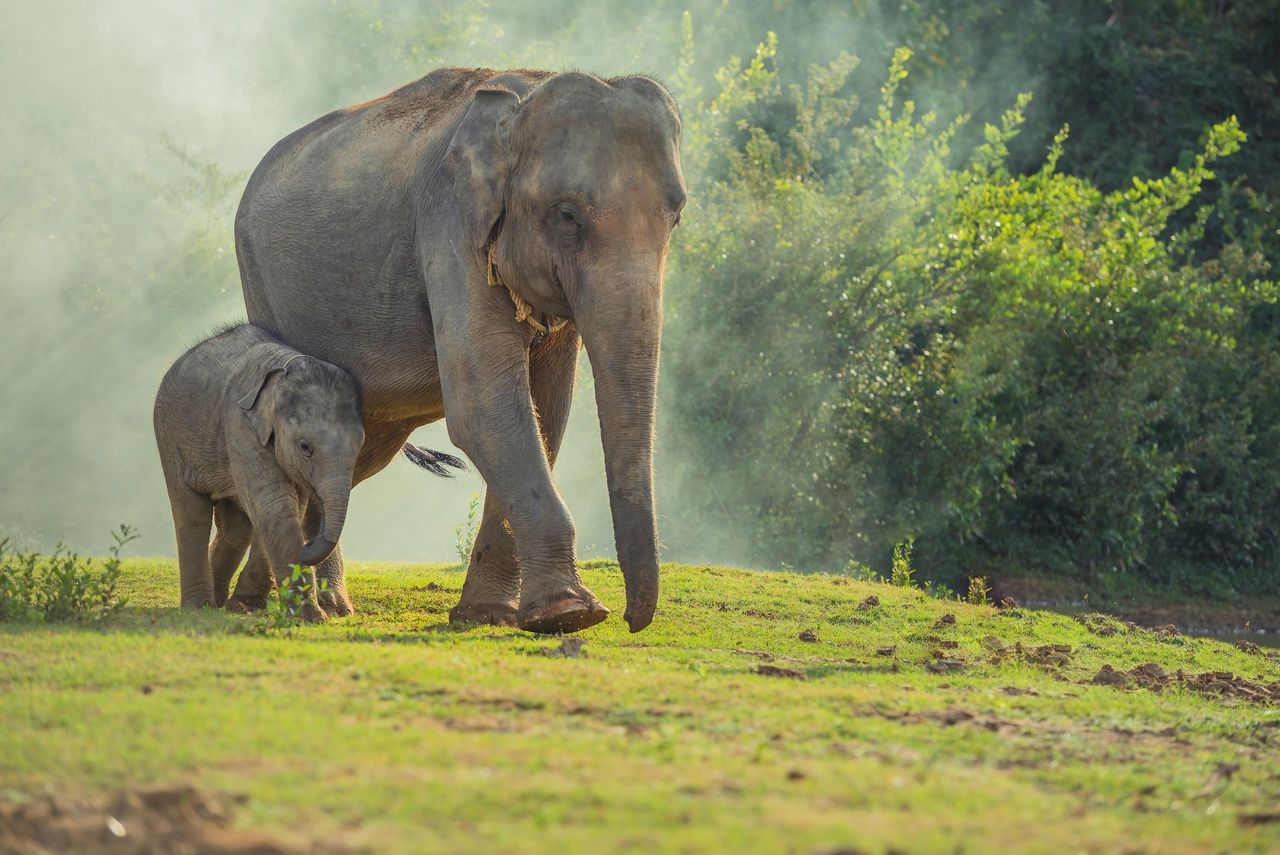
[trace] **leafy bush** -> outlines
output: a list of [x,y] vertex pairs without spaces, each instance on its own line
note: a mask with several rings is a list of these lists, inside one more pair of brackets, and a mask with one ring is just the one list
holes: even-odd
[[[1009,154],[1032,96],[1024,95],[965,152],[952,148],[968,116],[945,123],[901,96],[911,54],[897,52],[873,110],[861,110],[846,82],[856,63],[847,55],[810,70],[803,84],[783,89],[774,63],[778,42],[770,37],[747,63],[733,61],[720,70],[715,98],[685,92],[686,150],[700,181],[674,253],[666,360],[674,451],[702,465],[678,487],[724,535],[709,544],[705,524],[685,535],[676,519],[666,535],[716,549],[811,565],[900,564],[893,545],[914,539],[921,573],[950,583],[1015,567],[1074,575],[1089,582],[1119,572],[1190,590],[1275,590],[1279,555],[1270,511],[1280,499],[1280,446],[1276,441],[1276,289],[1257,250],[1231,242],[1212,254],[1201,240],[1217,209],[1193,204],[1221,159],[1237,152],[1245,136],[1233,117],[1206,130],[1201,151],[1183,167],[1110,193],[1056,169],[1069,137],[1062,127],[1039,168],[1023,175],[1008,168]],[[686,32],[686,62],[693,62],[692,33]]]
[[97,567],[93,559],[83,558],[59,544],[50,556],[33,551],[10,551],[8,539],[0,541],[0,621],[31,622],[36,621],[61,622],[85,619],[99,620],[114,614],[127,603],[117,590],[121,562],[119,553],[122,547],[139,536],[131,527],[123,525],[112,534],[113,543],[108,557]]

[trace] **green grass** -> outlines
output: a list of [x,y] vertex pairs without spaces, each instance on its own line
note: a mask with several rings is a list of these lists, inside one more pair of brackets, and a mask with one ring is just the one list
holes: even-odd
[[[21,799],[46,791],[101,798],[124,786],[181,782],[250,797],[237,816],[239,826],[378,852],[821,852],[844,846],[867,852],[1261,852],[1280,848],[1280,823],[1246,824],[1239,817],[1280,808],[1280,709],[1237,700],[1204,697],[1182,688],[1121,690],[1088,684],[1103,662],[1122,669],[1153,661],[1171,672],[1224,670],[1265,682],[1280,678],[1273,660],[1209,640],[1159,637],[1143,629],[1101,638],[1068,616],[937,601],[915,591],[836,578],[673,565],[665,567],[659,616],[650,630],[630,636],[621,620],[622,584],[614,564],[588,564],[584,578],[616,615],[587,633],[580,658],[560,656],[560,640],[492,627],[451,628],[446,619],[463,580],[457,567],[356,563],[347,571],[359,616],[282,635],[252,635],[250,618],[177,610],[177,572],[171,560],[131,560],[121,580],[131,604],[104,626],[0,624],[0,799]],[[1055,671],[1010,655],[997,662],[981,640],[990,634],[1008,645],[1070,644],[1072,660]],[[926,669],[941,641],[958,642],[944,654],[965,664],[957,672],[937,674]],[[806,680],[756,674],[766,657]],[[881,605],[858,608],[873,593]],[[956,624],[934,626],[949,611]]]

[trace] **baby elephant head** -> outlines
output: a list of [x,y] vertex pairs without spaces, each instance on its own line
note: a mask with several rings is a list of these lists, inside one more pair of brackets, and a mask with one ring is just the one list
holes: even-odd
[[263,446],[274,446],[275,459],[294,484],[304,488],[310,497],[319,501],[323,517],[316,535],[304,545],[298,560],[305,565],[317,565],[326,559],[337,545],[345,522],[355,463],[365,439],[359,389],[353,378],[340,368],[311,357],[292,357],[283,368],[266,371],[258,385],[238,402]]

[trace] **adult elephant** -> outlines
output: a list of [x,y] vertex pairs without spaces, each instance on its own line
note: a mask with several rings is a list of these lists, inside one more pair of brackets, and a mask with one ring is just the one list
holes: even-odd
[[[349,370],[362,385],[366,440],[355,474],[357,482],[384,468],[415,428],[445,417],[451,440],[468,455],[487,483],[484,513],[460,600],[450,618],[508,624],[539,632],[572,632],[597,624],[610,613],[581,582],[575,566],[575,527],[551,476],[569,414],[580,335],[593,367],[618,559],[626,582],[626,618],[633,633],[652,622],[658,595],[658,557],[652,469],[664,267],[668,242],[686,198],[679,158],[680,122],[676,105],[664,88],[644,76],[601,79],[584,73],[443,68],[380,99],[322,117],[277,143],[253,173],[236,217],[236,242],[248,317],[292,346]],[[331,596],[349,611],[338,549],[320,571],[335,589]]]

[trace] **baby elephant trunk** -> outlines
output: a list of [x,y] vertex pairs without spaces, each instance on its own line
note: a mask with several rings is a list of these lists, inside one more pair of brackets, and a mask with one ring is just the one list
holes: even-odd
[[321,520],[315,536],[304,545],[299,556],[299,563],[309,566],[318,565],[329,557],[338,544],[345,521],[350,490],[350,480],[336,479],[316,489],[321,507]]

